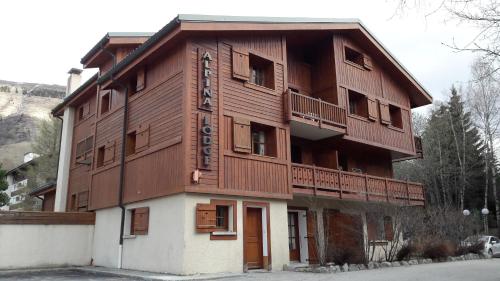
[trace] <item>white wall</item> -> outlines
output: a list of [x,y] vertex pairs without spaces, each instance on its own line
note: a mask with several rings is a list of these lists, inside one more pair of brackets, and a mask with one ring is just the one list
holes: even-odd
[[12,225],[0,225],[0,269],[36,267],[49,267],[70,265],[81,266],[90,264],[91,260],[91,254],[94,225],[30,225],[12,224]]
[[[123,244],[123,259],[122,268],[131,269],[178,274],[183,274],[183,250],[185,242],[183,237],[184,211],[185,194],[174,195],[127,205],[126,209],[142,207],[149,207],[149,226],[147,235],[125,236]],[[130,222],[125,227],[125,234],[130,234]],[[127,220],[129,221],[130,213],[127,211]]]
[[95,211],[96,213],[93,250],[92,253],[94,265],[100,266],[117,268],[119,264],[118,257],[119,259],[119,237],[120,229],[121,209],[117,207]]

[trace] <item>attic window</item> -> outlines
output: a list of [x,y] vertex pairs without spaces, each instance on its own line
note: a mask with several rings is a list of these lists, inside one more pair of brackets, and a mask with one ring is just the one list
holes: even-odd
[[364,63],[363,54],[355,50],[348,47],[344,47],[345,57],[346,60],[357,65],[361,67],[364,67]]

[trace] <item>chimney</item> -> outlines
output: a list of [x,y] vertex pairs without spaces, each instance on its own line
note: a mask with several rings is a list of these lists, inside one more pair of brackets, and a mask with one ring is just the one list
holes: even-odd
[[81,74],[83,70],[75,68],[71,68],[68,73],[69,74],[66,91],[66,96],[68,96],[75,90],[80,86],[81,80]]

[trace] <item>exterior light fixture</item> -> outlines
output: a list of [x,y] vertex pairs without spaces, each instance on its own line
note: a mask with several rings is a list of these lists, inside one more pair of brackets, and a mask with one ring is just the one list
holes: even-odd
[[483,208],[481,211],[482,214],[484,215],[488,215],[489,214],[489,210],[487,208]]
[[463,215],[465,216],[469,216],[471,213],[468,209],[464,209],[463,211]]

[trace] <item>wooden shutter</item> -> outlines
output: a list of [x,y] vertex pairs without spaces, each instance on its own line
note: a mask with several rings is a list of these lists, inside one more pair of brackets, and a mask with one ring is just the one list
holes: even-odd
[[196,228],[197,232],[213,232],[216,228],[216,205],[212,204],[203,204],[199,203],[196,207]]
[[149,125],[147,125],[143,124],[138,127],[136,134],[136,144],[135,148],[136,152],[138,152],[147,148],[149,144]]
[[374,121],[377,119],[378,115],[377,103],[376,99],[369,97],[367,97],[368,105],[368,117],[369,119]]
[[393,228],[392,218],[388,216],[387,216],[385,217],[384,218],[384,225],[385,239],[389,241],[392,241],[394,237],[394,233]]
[[370,57],[368,57],[364,55],[363,58],[363,64],[364,68],[368,70],[372,70],[373,69],[373,65]]
[[108,144],[106,144],[104,153],[104,157],[103,161],[105,165],[106,164],[114,161],[115,151],[115,145],[114,141],[112,142],[108,142]]
[[146,84],[146,77],[145,68],[141,68],[137,73],[136,92],[140,91],[144,89]]
[[87,208],[88,204],[88,191],[84,191],[79,193],[78,192],[77,201],[78,201],[77,206],[79,211],[83,210],[84,212]]
[[307,228],[308,250],[308,255],[309,253],[308,262],[311,264],[315,264],[319,263],[317,247],[318,247],[316,239],[317,227],[316,213],[313,211],[307,211]]
[[382,123],[388,125],[386,124],[390,124],[390,119],[389,106],[388,104],[381,101],[379,101],[381,122]]
[[250,121],[246,119],[242,118],[233,117],[233,151],[243,153],[248,153],[248,154],[252,152],[251,134],[251,130]]
[[241,80],[248,81],[249,79],[250,74],[249,65],[249,56],[248,52],[240,51],[242,50],[237,50],[233,48],[232,51],[232,62],[233,78],[239,79]]
[[149,208],[147,207],[144,207],[140,208],[132,209],[131,227],[132,225],[131,234],[136,235],[144,235],[148,234],[149,218]]
[[368,241],[373,241],[377,240],[377,227],[376,218],[372,215],[367,214],[367,227],[368,237]]

